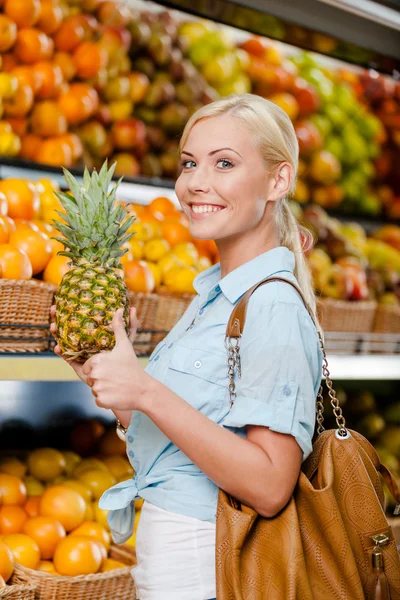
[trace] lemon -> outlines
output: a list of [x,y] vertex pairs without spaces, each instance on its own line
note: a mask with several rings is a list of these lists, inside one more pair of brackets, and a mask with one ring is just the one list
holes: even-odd
[[44,487],[42,483],[35,478],[31,476],[26,476],[23,480],[27,491],[27,495],[28,497],[35,496],[41,496],[43,493],[45,488]]
[[28,457],[28,466],[30,475],[31,475],[40,481],[47,482],[52,481],[61,476],[65,471],[66,465],[66,461],[62,453],[55,449],[51,448],[39,448],[31,452]]
[[162,273],[159,264],[156,264],[151,262],[147,262],[147,264],[151,271],[152,271],[155,283],[155,289],[157,289],[160,285],[162,278]]
[[207,257],[203,256],[198,259],[195,263],[194,267],[196,268],[198,272],[201,272],[207,269],[212,266],[212,264],[211,260]]
[[18,459],[14,457],[6,457],[0,460],[0,473],[6,473],[10,475],[13,475],[21,479],[25,476],[27,470],[27,466],[23,462]]
[[173,267],[165,273],[164,280],[166,286],[171,292],[192,294],[196,293],[193,285],[193,281],[198,274],[196,270],[192,267]]
[[157,263],[161,271],[162,281],[165,282],[165,276],[167,272],[173,268],[178,267],[182,267],[185,265],[180,258],[172,253],[173,252],[169,252]]
[[67,474],[71,473],[77,466],[81,461],[82,460],[80,456],[76,453],[72,451],[64,451],[62,453],[64,457],[66,462],[66,466],[65,470]]
[[157,262],[171,250],[169,243],[165,240],[161,239],[152,239],[147,242],[144,247],[144,258],[149,261]]

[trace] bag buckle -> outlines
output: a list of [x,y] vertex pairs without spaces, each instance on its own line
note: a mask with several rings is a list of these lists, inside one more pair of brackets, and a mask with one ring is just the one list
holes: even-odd
[[390,541],[389,532],[383,532],[370,537],[370,539],[374,542],[376,546],[386,545]]

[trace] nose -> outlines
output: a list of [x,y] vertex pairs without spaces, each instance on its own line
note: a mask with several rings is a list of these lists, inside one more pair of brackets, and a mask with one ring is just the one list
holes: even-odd
[[192,193],[206,193],[210,191],[210,186],[208,182],[207,172],[206,168],[198,166],[190,173],[188,180],[188,190]]

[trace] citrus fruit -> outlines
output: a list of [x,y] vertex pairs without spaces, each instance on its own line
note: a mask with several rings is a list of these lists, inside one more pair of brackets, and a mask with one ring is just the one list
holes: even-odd
[[28,467],[31,475],[41,481],[47,482],[53,480],[65,471],[66,463],[64,456],[60,451],[52,448],[39,448],[31,452],[28,457]]
[[67,474],[71,473],[81,461],[82,460],[80,456],[75,452],[71,451],[62,451],[66,463],[65,470]]
[[40,197],[34,185],[28,181],[10,178],[0,181],[0,191],[6,196],[8,207],[8,216],[12,218],[32,219],[38,216],[40,205]]
[[39,511],[41,516],[53,517],[63,525],[66,531],[70,531],[80,525],[84,520],[86,509],[86,503],[80,494],[75,490],[59,485],[53,486],[46,489],[41,498]]
[[128,460],[120,455],[115,455],[113,456],[108,456],[103,459],[103,462],[110,472],[114,477],[118,478],[127,473],[132,473],[133,475],[133,470]]
[[3,505],[7,505],[22,506],[26,501],[27,494],[25,485],[21,479],[13,475],[5,474],[0,472],[0,496]]
[[125,568],[127,565],[119,561],[113,559],[107,558],[103,561],[103,562],[101,566],[100,572],[105,572],[110,571],[116,569]]
[[18,459],[14,457],[6,457],[0,460],[0,473],[7,473],[15,476],[19,478],[23,478],[27,470],[27,466],[23,462]]
[[91,503],[93,495],[91,489],[87,485],[80,481],[73,479],[66,479],[62,484],[62,485],[74,490],[78,492],[82,496],[86,503]]
[[24,509],[20,506],[4,506],[0,508],[0,534],[5,535],[11,534],[18,533],[22,532],[24,525],[28,518],[28,516]]
[[37,570],[38,571],[44,572],[51,575],[59,575],[55,569],[52,561],[42,560],[41,560],[38,565]]
[[153,291],[155,286],[155,282],[153,274],[145,261],[132,261],[124,264],[124,277],[128,289],[136,293],[149,293]]
[[[24,509],[28,516],[29,517],[35,517],[39,516],[40,496],[41,495],[35,495],[28,498],[28,499],[24,506]],[[44,489],[43,487],[43,491],[40,493],[43,493]]]
[[40,560],[40,551],[38,545],[33,539],[26,535],[21,533],[17,533],[4,536],[4,542],[10,549],[13,555],[14,561],[25,567],[32,569],[36,569]]
[[32,278],[32,266],[30,260],[25,252],[14,247],[7,243],[8,244],[0,244],[0,277],[7,279],[13,279],[26,280]]
[[164,283],[171,292],[179,293],[196,294],[195,290],[193,286],[193,282],[198,273],[193,267],[174,267],[166,272],[163,278]]
[[73,471],[72,474],[75,478],[82,473],[86,471],[95,469],[104,471],[108,473],[108,468],[100,459],[94,458],[86,458],[81,461]]
[[99,499],[102,494],[108,489],[113,486],[116,482],[115,478],[111,474],[111,473],[100,470],[92,469],[94,470],[85,471],[81,473],[78,477],[78,479],[87,485],[91,490],[93,494],[94,499]]
[[9,239],[9,244],[14,247],[25,252],[31,262],[33,275],[40,273],[46,266],[52,255],[52,247],[48,236],[40,231],[30,230],[21,230],[17,228],[17,231],[11,233]]
[[39,547],[40,553],[42,559],[51,559],[59,542],[65,537],[66,533],[64,528],[59,521],[53,518],[38,516],[27,520],[23,527],[23,532],[35,541]]
[[0,575],[5,579],[6,583],[11,576],[13,572],[14,568],[14,561],[12,552],[4,542],[0,540]]
[[96,539],[100,541],[105,547],[108,552],[110,547],[111,541],[110,535],[103,525],[102,525],[96,521],[86,521],[70,533],[70,535],[88,536]]
[[144,249],[144,257],[146,260],[156,262],[160,260],[171,248],[169,244],[166,240],[160,239],[154,239],[146,242]]
[[74,576],[90,574],[98,572],[102,563],[102,553],[100,548],[96,541],[88,537],[75,535],[77,536],[68,536],[59,543],[54,554],[54,566],[57,572],[66,576]]

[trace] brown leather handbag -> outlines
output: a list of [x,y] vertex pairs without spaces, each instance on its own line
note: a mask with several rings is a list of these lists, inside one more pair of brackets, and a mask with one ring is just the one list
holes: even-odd
[[[263,518],[255,510],[242,504],[224,491],[219,491],[217,514],[216,551],[217,600],[400,600],[400,562],[393,534],[385,516],[382,477],[394,498],[400,504],[400,491],[392,475],[380,461],[375,449],[363,436],[345,427],[345,421],[330,379],[323,341],[319,333],[320,341],[324,357],[323,372],[336,419],[337,429],[325,431],[323,425],[323,398],[321,385],[316,402],[317,424],[317,436],[311,455],[303,462],[299,478],[292,497],[284,509],[273,518]],[[233,311],[228,323],[225,342],[228,352],[228,368],[231,407],[236,399],[234,377],[235,369],[240,374],[240,339],[244,328],[247,305],[251,295],[259,286],[274,281],[282,281],[293,286],[301,296],[311,317],[313,316],[301,292],[294,283],[278,277],[270,277],[253,286],[241,299]],[[398,504],[395,514],[400,512]]]

